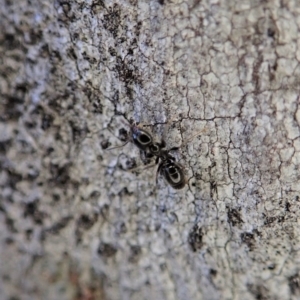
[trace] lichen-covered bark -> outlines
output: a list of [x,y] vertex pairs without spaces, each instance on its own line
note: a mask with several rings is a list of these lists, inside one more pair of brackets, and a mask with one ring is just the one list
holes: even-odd
[[[300,112],[299,98],[300,68],[300,1],[169,1],[165,0],[91,1],[23,1],[0,0],[0,248],[0,299],[7,299],[239,299],[300,299],[300,232],[298,219],[300,212]],[[180,146],[174,154],[186,172],[188,183],[183,190],[173,190],[160,176],[156,185],[156,168],[144,168],[138,149],[132,144],[108,151],[108,147],[120,145],[126,141],[127,123],[130,118],[143,123],[157,141],[165,140],[168,148]]]

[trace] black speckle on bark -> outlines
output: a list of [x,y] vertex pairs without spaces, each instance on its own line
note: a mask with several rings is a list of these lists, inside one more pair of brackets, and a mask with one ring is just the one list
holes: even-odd
[[233,226],[239,225],[239,224],[243,223],[242,217],[241,216],[240,211],[234,208],[230,209],[230,207],[227,212],[228,219],[229,223]]
[[292,294],[294,295],[300,292],[300,278],[299,274],[295,274],[295,275],[289,277],[288,280],[289,287]]
[[97,252],[100,256],[107,257],[105,258],[111,257],[115,255],[117,251],[116,247],[108,243],[100,243],[99,247],[98,248]]
[[267,300],[271,299],[269,293],[268,289],[262,285],[259,285],[249,284],[248,287],[249,292],[254,296],[256,300]]
[[197,252],[196,251],[201,249],[203,245],[202,239],[203,237],[203,233],[202,228],[199,228],[198,225],[194,225],[194,226],[190,232],[188,238],[188,242],[193,252]]
[[255,239],[254,234],[246,232],[245,232],[241,234],[241,238],[242,242],[246,244],[248,247],[250,251],[252,251],[255,245]]

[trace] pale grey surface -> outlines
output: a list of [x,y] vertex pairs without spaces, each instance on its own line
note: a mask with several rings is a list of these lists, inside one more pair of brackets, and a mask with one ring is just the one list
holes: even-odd
[[[79,1],[61,2],[0,0],[1,9],[0,18],[0,187],[0,299],[7,299],[235,299],[300,299],[300,254],[299,226],[300,164],[299,47],[300,1],[100,1]],[[122,128],[126,128],[124,116],[154,127],[147,127],[158,142],[163,136],[169,147],[182,145],[176,157],[185,168],[189,183],[183,190],[173,191],[160,177],[158,187],[155,183],[155,167],[136,174],[125,169],[142,165],[138,150],[131,144],[107,152],[103,148],[122,144]]]

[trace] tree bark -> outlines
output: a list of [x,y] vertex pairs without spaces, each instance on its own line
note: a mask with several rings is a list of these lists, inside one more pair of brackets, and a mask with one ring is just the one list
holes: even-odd
[[[0,25],[0,187],[0,293],[1,299],[192,299],[300,299],[300,250],[299,228],[300,200],[300,108],[299,103],[300,61],[300,1],[167,1],[161,0],[95,1],[19,1],[1,0]],[[156,141],[166,140],[167,149],[180,147],[171,153],[184,170],[188,182],[182,190],[174,190],[159,174],[156,182],[156,167],[146,168],[137,147],[133,143],[111,150],[107,148],[121,145],[128,140],[130,119],[142,123]]]

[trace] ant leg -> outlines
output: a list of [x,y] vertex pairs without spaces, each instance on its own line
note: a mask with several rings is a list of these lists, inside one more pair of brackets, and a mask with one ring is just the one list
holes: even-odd
[[149,164],[151,160],[151,159],[153,156],[153,154],[142,150],[140,150],[140,157],[142,161],[144,164],[145,165]]
[[197,133],[193,135],[189,138],[183,143],[181,144],[180,148],[184,147],[195,138],[201,134],[202,133],[206,131],[207,129],[205,126],[203,129],[197,132]]
[[137,168],[128,169],[128,171],[138,171],[139,169],[142,170],[146,170],[155,166],[157,164],[152,164],[147,166],[143,168],[141,167],[143,166],[135,167]]
[[164,162],[161,162],[158,167],[156,174],[156,186],[158,183],[158,177],[160,173]]
[[160,157],[158,155],[155,161],[156,166],[159,162],[159,159]]
[[166,143],[164,139],[162,139],[160,143],[157,144],[159,144],[161,148],[165,148],[166,147]]
[[129,141],[126,142],[122,145],[109,148],[105,149],[105,151],[110,150],[111,150],[124,147],[127,143],[128,144]]

